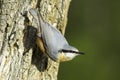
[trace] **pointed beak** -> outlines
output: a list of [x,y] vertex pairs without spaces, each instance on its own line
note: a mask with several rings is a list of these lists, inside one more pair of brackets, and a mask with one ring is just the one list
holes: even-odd
[[86,53],[82,52],[75,52],[78,54],[84,55]]

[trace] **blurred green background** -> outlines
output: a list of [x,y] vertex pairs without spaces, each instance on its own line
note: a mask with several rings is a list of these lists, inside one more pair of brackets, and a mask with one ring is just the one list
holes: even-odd
[[69,11],[68,22],[66,33],[65,35],[70,44],[76,47],[81,51],[84,51],[86,54],[83,56],[79,56],[77,57],[73,60],[69,62],[61,63],[58,75],[58,80],[120,80],[120,0],[72,0]]

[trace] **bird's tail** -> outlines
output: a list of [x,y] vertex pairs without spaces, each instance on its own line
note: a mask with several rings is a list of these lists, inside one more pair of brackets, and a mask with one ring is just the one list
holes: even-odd
[[39,30],[37,31],[40,32],[42,28],[40,28],[44,25],[44,21],[40,13],[35,9],[31,8],[29,11],[30,13],[34,18],[35,19],[38,26],[37,26]]

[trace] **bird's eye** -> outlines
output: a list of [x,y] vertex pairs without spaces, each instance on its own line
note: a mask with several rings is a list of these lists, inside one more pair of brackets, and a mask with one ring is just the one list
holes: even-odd
[[58,51],[58,52],[62,52],[62,49]]

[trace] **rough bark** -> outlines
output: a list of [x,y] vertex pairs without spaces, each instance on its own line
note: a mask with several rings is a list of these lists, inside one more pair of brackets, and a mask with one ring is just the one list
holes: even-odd
[[[55,62],[50,59],[48,61],[48,66],[46,70],[44,71],[39,71],[35,64],[32,64],[33,51],[32,47],[29,51],[25,52],[24,38],[25,34],[24,35],[25,25],[25,18],[22,14],[26,11],[29,11],[30,8],[40,8],[40,12],[44,17],[44,19],[56,27],[64,34],[67,21],[67,16],[69,5],[71,0],[0,0],[0,80],[57,80],[57,77],[59,65],[60,64]],[[31,22],[32,20],[29,14],[27,15]],[[38,62],[39,65],[39,61],[35,61]],[[36,57],[35,55],[34,57]]]

